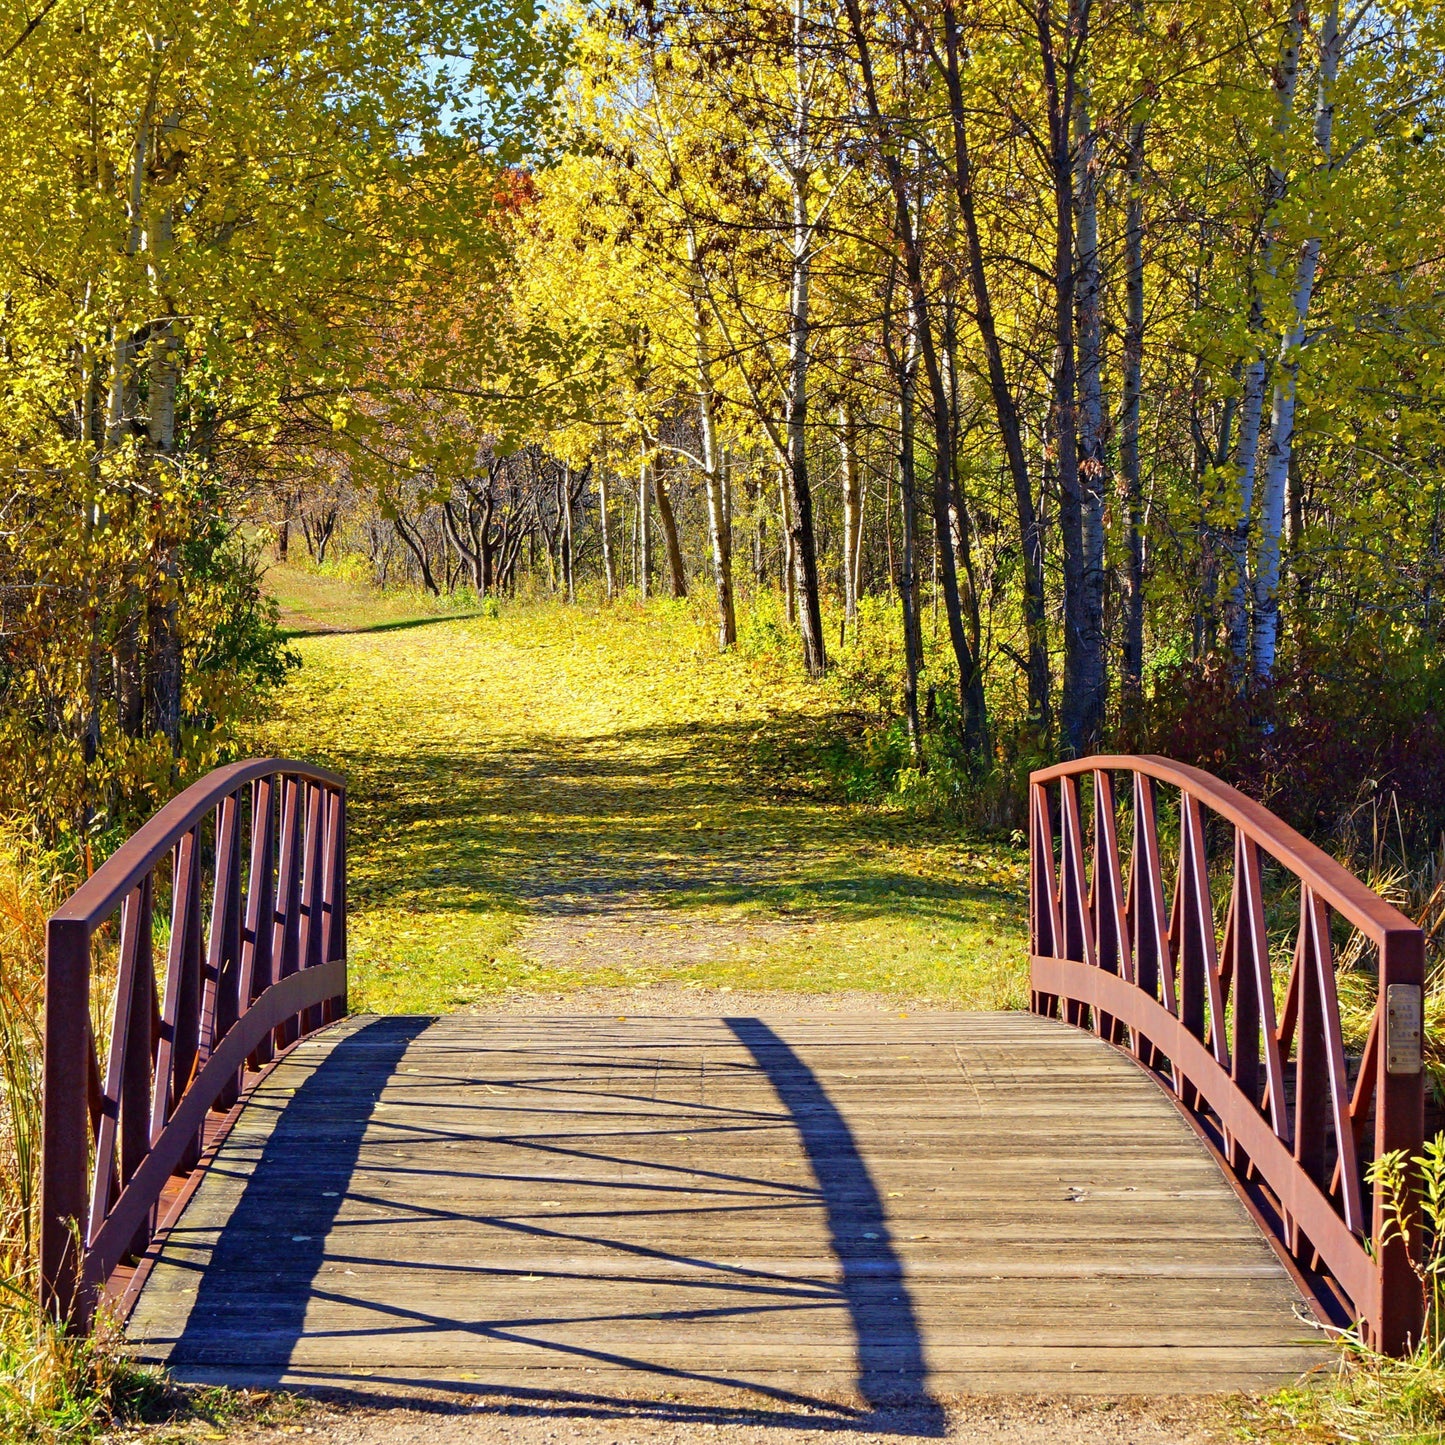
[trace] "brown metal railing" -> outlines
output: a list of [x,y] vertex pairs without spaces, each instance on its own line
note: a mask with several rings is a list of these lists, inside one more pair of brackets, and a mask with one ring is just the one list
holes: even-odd
[[[87,1329],[102,1291],[147,1251],[159,1227],[185,1202],[179,1184],[194,1172],[248,1083],[298,1038],[344,1015],[346,1004],[345,790],[343,777],[305,763],[269,758],[220,767],[169,802],[114,854],[49,920],[47,937],[40,1291],[46,1309],[80,1329]],[[115,992],[106,1055],[98,1056],[91,1007],[94,940],[119,913]],[[154,913],[168,890],[170,922],[163,977],[156,970]]]
[[[1387,1235],[1381,1200],[1371,1196],[1366,1163],[1391,1149],[1419,1153],[1424,1128],[1420,1022],[1425,942],[1419,928],[1319,849],[1259,805],[1203,771],[1155,756],[1096,756],[1035,772],[1030,779],[1031,983],[1034,1011],[1089,1028],[1127,1051],[1161,1083],[1212,1149],[1295,1276],[1327,1319],[1359,1322],[1373,1346],[1398,1355],[1420,1336],[1423,1297],[1404,1243]],[[1378,999],[1361,1058],[1351,1061],[1344,1050],[1331,926],[1337,914],[1376,952]],[[1288,985],[1277,1011],[1266,917],[1297,886],[1300,912]],[[1179,831],[1173,897],[1167,909],[1159,825],[1161,808],[1177,806]],[[1219,856],[1232,847],[1223,935],[1217,934],[1207,843],[1212,836]],[[1121,856],[1115,778],[1127,778],[1132,800],[1127,880]],[[1284,867],[1283,888],[1265,897],[1265,859]],[[1092,812],[1092,849],[1085,846],[1087,813]]]

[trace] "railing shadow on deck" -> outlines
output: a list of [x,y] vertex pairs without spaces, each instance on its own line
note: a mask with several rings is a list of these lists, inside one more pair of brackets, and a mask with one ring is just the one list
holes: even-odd
[[[260,1354],[248,1343],[246,1384],[303,1389],[338,1400],[426,1409],[425,1389],[461,1398],[476,1413],[545,1415],[573,1419],[652,1419],[708,1425],[743,1424],[824,1432],[862,1429],[903,1438],[936,1439],[947,1433],[944,1411],[928,1390],[922,1333],[886,1220],[886,1208],[855,1137],[818,1077],[781,1037],[755,1017],[723,1020],[773,1087],[807,1159],[842,1276],[837,1295],[849,1314],[856,1347],[855,1403],[785,1389],[764,1381],[673,1367],[610,1350],[537,1344],[562,1351],[559,1365],[616,1364],[656,1378],[660,1386],[690,1384],[755,1400],[685,1400],[465,1381],[443,1367],[427,1378],[371,1369],[362,1388],[345,1372],[291,1364],[326,1255],[326,1237],[348,1192],[374,1106],[410,1044],[434,1021],[424,1016],[378,1019],[337,1042],[290,1098],[248,1173],[241,1197],[209,1253],[181,1229],[171,1236],[170,1249],[199,1274],[196,1298],[169,1358],[172,1367],[223,1367],[214,1351],[231,1329],[254,1340],[262,1311],[267,1344]],[[521,1338],[514,1329],[394,1302],[383,1307],[392,1327],[470,1331],[484,1337]],[[296,1221],[284,1264],[268,1272],[257,1264],[257,1251],[275,1240],[277,1219]],[[351,1085],[345,1117],[335,1117],[336,1077],[356,1071],[363,1049],[369,1081],[364,1092]],[[324,1156],[318,1155],[318,1125],[325,1119],[329,1136]],[[236,1290],[238,1278],[254,1281],[256,1289]]]
[[943,1412],[928,1390],[922,1335],[899,1258],[893,1246],[882,1199],[847,1122],[814,1073],[783,1039],[758,1018],[729,1018],[725,1022],[763,1070],[793,1120],[813,1172],[826,1213],[831,1246],[841,1268],[843,1296],[851,1316],[857,1349],[857,1388],[864,1401],[875,1411],[902,1407],[919,1414],[922,1434],[943,1435]]
[[[173,1258],[191,1257],[189,1266],[199,1274],[196,1297],[170,1358],[172,1366],[205,1360],[204,1342],[213,1345],[218,1333],[253,1338],[262,1322],[269,1340],[266,1357],[257,1364],[275,1369],[278,1384],[304,1331],[305,1318],[326,1254],[326,1243],[361,1158],[362,1144],[376,1105],[411,1043],[434,1021],[430,1016],[379,1017],[337,1041],[286,1102],[248,1174],[240,1198],[207,1254],[191,1237],[184,1216],[168,1242]],[[366,1087],[352,1083],[338,1101],[337,1078],[354,1074],[364,1060]],[[282,1261],[264,1256],[277,1242],[277,1221],[289,1221],[279,1235],[289,1246]],[[266,1271],[265,1287],[237,1290],[237,1279],[252,1278]]]

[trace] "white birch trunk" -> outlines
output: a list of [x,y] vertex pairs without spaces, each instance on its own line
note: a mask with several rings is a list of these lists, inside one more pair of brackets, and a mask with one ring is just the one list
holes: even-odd
[[[1323,240],[1318,233],[1306,237],[1297,260],[1289,323],[1276,362],[1269,445],[1261,501],[1261,530],[1254,587],[1255,616],[1251,666],[1257,681],[1268,681],[1274,670],[1278,646],[1281,545],[1296,409],[1300,356],[1306,340],[1306,328]],[[1314,140],[1326,170],[1330,167],[1335,110],[1334,92],[1343,45],[1338,0],[1330,0],[1320,37]]]
[[845,619],[847,627],[854,629],[856,641],[859,542],[861,533],[861,493],[857,449],[857,426],[851,402],[840,403],[838,439],[841,466],[844,519],[843,553],[844,559]]
[[731,569],[731,535],[716,433],[711,355],[708,340],[698,256],[695,239],[688,234],[688,258],[695,272],[690,290],[693,322],[694,356],[704,479],[708,506],[710,539],[719,613],[719,649],[728,650],[737,640]]
[[[1233,536],[1228,539],[1234,570],[1226,622],[1230,647],[1241,671],[1247,662],[1250,648],[1252,585],[1250,547],[1265,392],[1267,384],[1267,362],[1263,348],[1263,305],[1257,285],[1251,300],[1249,329],[1258,347],[1244,370],[1238,443],[1234,459],[1238,480],[1238,511]],[[1278,267],[1276,240],[1273,231],[1273,213],[1286,193],[1283,150],[1289,135],[1297,88],[1303,14],[1299,6],[1291,6],[1282,43],[1276,83],[1276,113],[1273,129],[1274,153],[1269,167],[1262,219],[1264,242],[1260,266],[1268,284],[1274,281]]]

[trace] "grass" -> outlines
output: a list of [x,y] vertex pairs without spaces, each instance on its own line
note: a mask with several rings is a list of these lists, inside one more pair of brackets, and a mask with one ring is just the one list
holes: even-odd
[[1026,1000],[1025,857],[1015,846],[969,839],[906,812],[843,802],[819,767],[834,740],[829,695],[774,658],[717,654],[709,623],[684,604],[564,606],[541,602],[503,606],[494,616],[446,617],[382,597],[367,611],[354,585],[276,566],[269,580],[303,659],[255,744],[331,764],[349,776],[351,953],[354,1007],[380,1011],[448,1011],[523,993],[606,985],[872,992],[963,1008],[1014,1007]]
[[271,590],[283,604],[283,625],[292,635],[301,636],[394,626],[401,627],[441,617],[457,617],[482,610],[473,594],[464,589],[440,598],[411,589],[380,591],[371,583],[348,575],[345,566],[327,574],[310,567],[274,565],[270,571]]

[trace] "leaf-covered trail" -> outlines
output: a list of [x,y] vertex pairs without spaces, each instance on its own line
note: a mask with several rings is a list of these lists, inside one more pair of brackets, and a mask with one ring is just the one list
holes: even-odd
[[386,1011],[541,1005],[559,993],[600,986],[664,994],[709,990],[873,991],[924,1005],[995,1007],[1021,1003],[1026,986],[1021,855],[869,806],[831,802],[824,781],[797,769],[821,714],[822,695],[766,663],[719,655],[686,608],[509,606],[497,617],[404,616],[367,608],[355,588],[276,568],[270,577],[304,659],[257,744],[326,762],[350,778],[351,945],[355,1007]]

